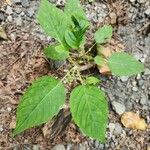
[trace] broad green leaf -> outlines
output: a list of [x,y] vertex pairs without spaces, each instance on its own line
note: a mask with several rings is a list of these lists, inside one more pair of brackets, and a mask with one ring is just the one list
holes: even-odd
[[105,60],[102,56],[97,55],[94,59],[94,62],[98,65],[100,66],[104,64]]
[[63,104],[64,104],[65,100],[65,90],[64,86],[60,83],[60,81],[52,77],[46,76],[44,76],[33,82],[34,83],[30,86],[22,97],[18,107],[17,110],[17,124],[15,129],[13,133],[15,135],[25,130],[26,129],[39,125],[46,122],[51,119],[54,115],[56,115]]
[[106,141],[105,140],[105,135],[108,119],[108,106],[105,95],[101,90],[94,86],[84,85],[86,86],[82,85],[77,87],[71,92],[70,102],[70,106],[73,119],[75,122],[85,134],[91,137],[99,140],[102,142]]
[[93,76],[89,76],[91,77],[87,77],[86,80],[86,84],[91,84],[95,85],[101,81],[97,78]]
[[44,31],[50,36],[54,38],[60,42],[65,48],[69,48],[68,47],[65,40],[65,32],[70,25],[70,22],[72,21],[69,21],[67,15],[62,11],[50,3],[49,4],[48,0],[41,0],[41,2],[37,18]]
[[70,15],[70,19],[73,15],[74,16],[80,20],[83,19],[83,20],[87,20],[86,14],[85,13],[83,9],[80,4],[79,0],[67,0],[64,11],[69,17]]
[[126,53],[122,52],[116,52],[112,54],[108,61],[108,65],[111,71],[114,75],[123,76],[128,76],[137,74],[144,71],[144,65],[138,61],[130,55]]
[[44,49],[44,52],[47,57],[54,60],[64,60],[69,57],[69,52],[65,50],[65,49],[62,45],[58,44],[56,45],[51,45]]
[[106,25],[102,27],[97,30],[95,34],[95,39],[97,43],[101,44],[107,42],[107,40],[111,39],[112,35],[113,29],[111,25]]

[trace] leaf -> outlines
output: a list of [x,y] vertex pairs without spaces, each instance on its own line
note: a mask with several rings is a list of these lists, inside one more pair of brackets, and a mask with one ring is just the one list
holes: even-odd
[[89,27],[89,23],[87,21],[83,20],[79,21],[73,16],[72,17],[73,22],[74,24],[74,28],[73,26],[70,30],[68,29],[65,34],[65,39],[68,45],[72,48],[77,49],[84,45],[85,41],[85,33],[88,27]]
[[54,60],[64,60],[69,57],[69,52],[65,50],[65,49],[62,45],[58,44],[56,45],[51,45],[44,49],[44,52],[47,57]]
[[79,85],[81,86],[77,86],[71,93],[70,102],[70,106],[73,119],[75,122],[85,134],[91,137],[99,140],[102,142],[106,141],[105,140],[105,135],[108,119],[108,106],[105,95],[103,92],[96,87],[95,86],[83,85]]
[[2,27],[0,25],[0,39],[2,39],[7,40],[7,36],[6,33]]
[[134,75],[136,74],[144,71],[144,65],[128,54],[123,52],[115,52],[115,54],[114,52],[108,60],[108,65],[110,69],[114,75],[125,76]]
[[144,119],[140,118],[139,115],[133,112],[126,112],[122,115],[121,120],[122,124],[127,128],[136,129],[142,130],[146,130],[147,126],[147,125]]
[[102,66],[105,62],[106,60],[101,56],[97,55],[94,59],[94,61],[97,65]]
[[107,25],[103,26],[103,27],[98,29],[95,34],[95,38],[96,42],[100,44],[105,43],[110,39],[111,39],[112,35],[113,29],[111,25]]
[[86,81],[87,84],[91,84],[95,85],[101,81],[97,78],[93,76],[91,76],[87,78]]
[[66,44],[65,37],[65,32],[71,24],[68,18],[64,12],[57,8],[46,0],[42,0],[40,6],[37,18],[40,24],[46,33],[57,40],[66,48],[68,48],[68,45]]
[[68,17],[69,15],[71,19],[72,16],[74,16],[79,19],[81,20],[84,19],[82,20],[87,20],[86,14],[85,13],[80,4],[79,0],[67,0],[64,11],[67,15]]
[[26,129],[39,125],[46,122],[52,118],[53,116],[57,114],[61,106],[64,104],[65,100],[65,90],[64,86],[60,83],[60,81],[55,79],[55,78],[47,76],[45,76],[38,79],[38,80],[33,82],[33,83],[27,90],[21,99],[21,101],[17,109],[17,125],[13,133],[15,135],[25,130]]

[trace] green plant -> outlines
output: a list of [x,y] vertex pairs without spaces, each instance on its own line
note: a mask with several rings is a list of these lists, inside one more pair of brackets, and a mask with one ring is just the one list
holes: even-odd
[[142,72],[144,69],[143,65],[131,56],[123,52],[114,52],[110,57],[106,58],[101,55],[97,55],[94,59],[92,51],[94,46],[103,44],[107,42],[112,36],[113,30],[111,26],[107,25],[103,27],[98,29],[95,34],[95,42],[93,46],[87,50],[85,50],[85,46],[86,40],[85,33],[88,28],[90,24],[87,19],[85,13],[80,5],[78,0],[67,0],[67,2],[64,11],[57,8],[46,0],[42,0],[41,3],[38,14],[38,20],[43,29],[47,34],[56,39],[56,44],[51,45],[44,49],[44,53],[48,58],[56,60],[65,60],[66,58],[69,63],[67,74],[60,80],[55,78],[51,76],[45,76],[38,79],[30,86],[22,97],[19,105],[17,109],[17,124],[15,129],[12,133],[15,135],[27,129],[41,124],[46,122],[54,117],[64,105],[66,97],[66,90],[62,82],[65,80],[68,84],[73,81],[76,80],[78,84],[80,83],[82,84],[76,86],[72,91],[70,97],[70,108],[73,120],[80,128],[82,132],[91,137],[99,140],[104,143],[105,139],[105,134],[107,126],[108,120],[108,106],[105,94],[97,85],[100,81],[99,79],[93,76],[83,76],[81,72],[82,70],[81,68],[82,64],[95,63],[100,66],[103,62],[107,63],[112,73],[113,74],[119,76],[128,75],[133,75]]

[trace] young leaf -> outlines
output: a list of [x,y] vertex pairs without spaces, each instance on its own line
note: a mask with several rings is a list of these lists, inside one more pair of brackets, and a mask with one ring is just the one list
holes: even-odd
[[71,111],[73,119],[75,122],[85,134],[91,137],[99,140],[102,142],[106,141],[105,140],[105,135],[108,119],[108,105],[104,93],[96,87],[94,86],[85,85],[81,85],[77,87],[71,92],[70,103]]
[[57,114],[61,106],[64,104],[65,100],[65,90],[64,86],[60,83],[60,81],[55,79],[55,78],[47,76],[45,76],[40,78],[31,85],[27,90],[23,96],[19,105],[17,109],[17,124],[15,129],[13,133],[15,135],[25,130],[26,129],[39,125],[46,122],[52,118],[53,116]]
[[68,18],[64,12],[57,8],[46,0],[42,0],[40,6],[37,19],[44,30],[48,35],[54,38],[60,42],[65,48],[69,48],[68,47],[65,40],[65,32],[70,25],[71,21],[68,21]]
[[91,76],[87,78],[86,81],[87,84],[91,84],[95,85],[101,81],[97,78],[93,76]]
[[73,15],[74,16],[79,19],[87,20],[86,14],[85,13],[80,4],[79,0],[67,0],[64,11],[69,17],[70,15],[70,19]]
[[144,71],[144,65],[138,61],[130,55],[126,53],[122,52],[115,52],[115,54],[114,52],[108,60],[108,65],[111,71],[114,75],[123,76],[127,76],[134,75],[136,74]]
[[95,39],[97,43],[101,44],[107,42],[107,40],[111,39],[113,30],[112,26],[108,25],[107,25],[103,26],[103,27],[98,29],[95,34]]
[[65,49],[62,45],[58,44],[56,45],[51,45],[44,49],[44,52],[47,57],[54,60],[64,60],[69,57],[69,52],[65,50]]
[[68,45],[72,48],[77,49],[82,46],[84,45],[85,41],[85,33],[88,27],[89,27],[89,23],[87,21],[83,20],[79,21],[73,16],[72,15],[73,24],[74,22],[74,27],[71,27],[73,28],[69,30],[69,28],[66,32],[65,35],[65,39]]

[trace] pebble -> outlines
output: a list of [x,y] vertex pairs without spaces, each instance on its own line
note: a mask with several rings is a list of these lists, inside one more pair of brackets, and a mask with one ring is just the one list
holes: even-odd
[[138,89],[137,87],[133,87],[132,89],[135,93],[136,91],[137,93]]
[[4,21],[5,20],[4,13],[2,12],[0,12],[0,21]]
[[18,7],[15,9],[15,10],[17,14],[20,14],[22,11],[22,9]]
[[11,15],[13,12],[12,7],[11,7],[8,5],[5,12],[6,14]]
[[26,8],[27,7],[29,7],[29,0],[21,0],[21,2],[22,6]]
[[3,125],[0,125],[0,132],[3,132],[4,128],[3,130]]
[[13,0],[12,2],[16,4],[21,4],[21,0]]
[[146,2],[148,0],[137,0],[138,2],[138,3],[142,4]]
[[17,17],[16,19],[15,17],[15,21],[17,26],[22,26],[22,18],[21,17]]
[[33,145],[33,150],[40,150],[40,146],[38,145]]
[[114,134],[116,135],[120,135],[121,134],[123,129],[122,130],[122,126],[118,123],[116,123],[115,126]]
[[50,150],[65,150],[65,149],[64,145],[60,144],[59,144],[55,146]]
[[142,105],[146,105],[147,103],[147,97],[144,95],[143,94],[140,100],[140,104]]
[[130,0],[131,3],[133,3],[137,0]]
[[145,12],[146,15],[150,16],[150,7],[148,7]]
[[12,108],[11,107],[7,107],[7,111],[10,112],[11,112]]
[[115,124],[113,123],[109,123],[109,128],[110,134],[113,134],[113,132],[115,128]]
[[127,76],[123,76],[119,78],[122,80],[120,81],[124,82],[128,81],[129,77]]
[[114,101],[112,103],[113,108],[116,112],[116,113],[120,115],[124,113],[125,111],[125,106],[122,104],[118,102]]
[[26,13],[27,16],[31,18],[31,16],[32,18],[34,14],[34,10],[31,8],[29,8]]
[[7,18],[8,21],[11,22],[13,21],[13,19],[11,15],[10,14]]
[[144,75],[150,75],[150,69],[146,68],[145,67]]

